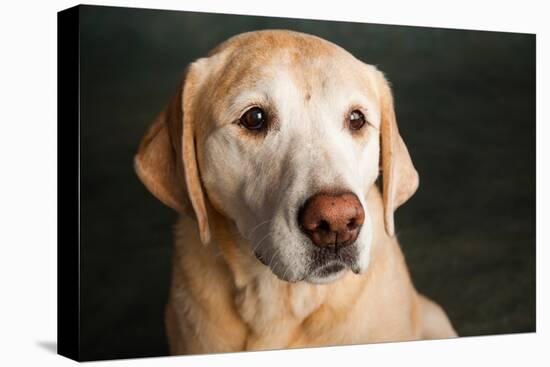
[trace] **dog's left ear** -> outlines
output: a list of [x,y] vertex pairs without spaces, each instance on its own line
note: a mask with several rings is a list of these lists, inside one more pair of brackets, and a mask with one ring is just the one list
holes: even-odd
[[198,223],[201,241],[206,244],[210,241],[211,236],[204,196],[195,151],[195,131],[197,122],[195,112],[196,98],[198,87],[199,72],[196,64],[191,64],[187,71],[183,82],[177,92],[163,112],[159,115],[142,139],[137,153],[134,158],[135,170],[141,180],[151,193],[166,205],[180,213],[194,213]]
[[414,194],[418,187],[419,183],[418,173],[414,167],[407,148],[398,131],[391,90],[388,82],[382,73],[377,70],[377,76],[379,95],[381,110],[381,160],[384,213],[385,227],[388,235],[393,236],[395,232],[394,221],[394,211]]

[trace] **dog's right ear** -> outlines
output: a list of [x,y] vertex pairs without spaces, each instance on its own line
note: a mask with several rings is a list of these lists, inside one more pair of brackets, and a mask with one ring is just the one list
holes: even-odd
[[198,223],[201,241],[207,244],[210,240],[210,232],[204,196],[198,170],[195,151],[194,100],[197,90],[197,76],[192,64],[188,69],[182,84],[163,112],[159,115],[142,139],[134,159],[135,169],[139,178],[154,196],[166,205],[181,213],[195,214]]
[[419,179],[418,174],[413,164],[407,148],[399,132],[397,124],[393,102],[393,96],[388,82],[381,71],[376,71],[379,89],[381,110],[381,161],[383,192],[384,215],[386,232],[391,236],[395,235],[394,216],[394,211],[414,194],[418,187],[419,183]]

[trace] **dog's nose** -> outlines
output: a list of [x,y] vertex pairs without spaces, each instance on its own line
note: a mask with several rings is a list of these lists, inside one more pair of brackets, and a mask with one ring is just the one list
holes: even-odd
[[316,246],[323,247],[332,246],[339,247],[343,247],[353,243],[357,238],[361,227],[364,221],[365,215],[363,208],[355,194],[349,192],[335,194],[329,193],[319,193],[309,198],[299,212],[298,219],[301,228]]

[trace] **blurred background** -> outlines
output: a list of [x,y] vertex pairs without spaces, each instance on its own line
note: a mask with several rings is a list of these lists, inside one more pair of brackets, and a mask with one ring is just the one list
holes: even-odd
[[81,357],[88,360],[168,355],[163,316],[170,281],[173,213],[146,190],[133,172],[133,155],[144,132],[175,91],[186,65],[229,37],[242,32],[270,28],[281,28],[311,33],[338,44],[357,57],[382,69],[393,84],[399,127],[421,178],[420,190],[396,214],[396,229],[416,288],[442,305],[461,337],[535,331],[535,35],[383,25],[90,6],[80,6],[81,63],[81,219]]

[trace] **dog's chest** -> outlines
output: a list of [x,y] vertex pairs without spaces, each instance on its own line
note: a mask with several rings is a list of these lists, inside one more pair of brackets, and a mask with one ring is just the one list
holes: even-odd
[[[339,304],[331,300],[332,296],[338,296],[341,290],[335,290],[333,286],[282,282],[271,276],[258,277],[239,290],[236,297],[237,310],[250,331],[247,337],[246,350],[285,348],[306,345],[316,345],[320,340],[329,341],[333,338],[339,340],[344,337],[337,331],[349,329],[346,325],[350,319],[344,315],[351,315],[350,311],[354,308],[354,303]],[[358,292],[359,282],[353,289]]]
[[239,314],[250,330],[247,341],[247,349],[283,348],[288,346],[304,319],[314,312],[325,299],[325,291],[321,288],[308,284],[293,284],[279,281],[270,274],[266,274],[254,278],[238,291],[235,300]]

